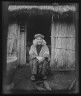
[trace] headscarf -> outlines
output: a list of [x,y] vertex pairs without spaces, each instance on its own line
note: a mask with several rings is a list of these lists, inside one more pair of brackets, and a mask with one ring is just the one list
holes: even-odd
[[34,38],[37,39],[38,37],[42,37],[40,38],[44,39],[44,36],[41,34],[35,34]]
[[[33,40],[33,45],[37,45],[38,44],[38,40],[36,39]],[[42,41],[42,45],[46,45],[46,42],[43,38]]]

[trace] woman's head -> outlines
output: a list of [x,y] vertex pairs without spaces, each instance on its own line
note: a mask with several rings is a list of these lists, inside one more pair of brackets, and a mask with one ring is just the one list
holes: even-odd
[[40,37],[38,37],[37,40],[37,44],[40,45],[41,44],[42,46],[43,39]]
[[35,34],[34,38],[36,39],[40,37],[42,39],[44,39],[44,36],[41,34]]
[[35,36],[35,40],[33,40],[33,44],[35,45],[39,44],[38,45],[42,44],[40,45],[45,45],[46,43],[44,39],[43,40],[44,36],[40,34],[36,34]]

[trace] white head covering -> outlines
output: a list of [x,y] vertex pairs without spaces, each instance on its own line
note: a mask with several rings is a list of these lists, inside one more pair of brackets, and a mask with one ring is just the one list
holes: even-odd
[[[35,39],[33,41],[33,45],[37,45],[38,41],[39,40]],[[46,42],[43,38],[42,41],[42,45],[46,45]]]
[[33,41],[33,45],[37,45],[38,41],[37,38],[40,37],[42,38],[42,45],[46,45],[46,41],[44,40],[44,36],[41,34],[35,34],[34,38],[35,38]]
[[44,39],[44,36],[41,34],[35,34],[34,38],[37,39],[35,38],[42,37],[40,38]]

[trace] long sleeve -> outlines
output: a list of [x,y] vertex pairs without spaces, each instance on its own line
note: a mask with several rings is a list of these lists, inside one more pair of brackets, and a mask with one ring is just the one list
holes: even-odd
[[50,53],[49,54],[49,50],[46,44],[42,49],[41,53],[39,54],[44,57],[49,57]]
[[30,58],[31,59],[35,58],[37,55],[35,51],[35,49],[33,45],[32,45],[29,52]]
[[44,57],[49,57],[50,53],[49,55],[49,50],[47,46],[45,48]]

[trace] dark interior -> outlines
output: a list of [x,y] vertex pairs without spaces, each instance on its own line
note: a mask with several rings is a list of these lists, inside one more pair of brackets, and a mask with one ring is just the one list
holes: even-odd
[[51,25],[51,17],[47,17],[44,15],[32,15],[34,16],[30,16],[28,21],[27,28],[27,45],[31,45],[32,43],[33,38],[34,40],[34,35],[36,34],[40,34],[44,35],[45,38],[44,38],[49,46],[51,43],[51,37],[50,39],[51,31],[50,33],[51,29],[50,31]]

